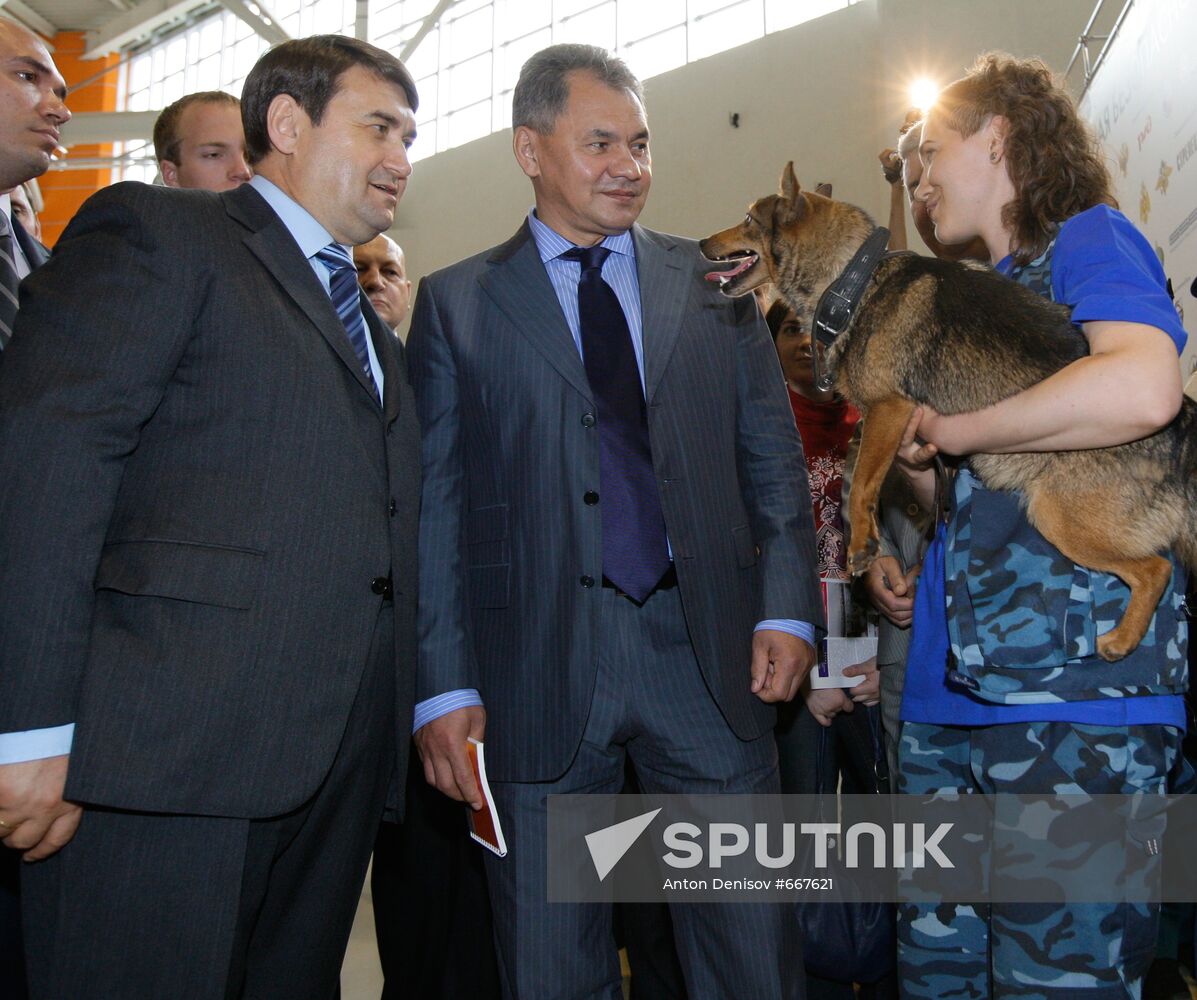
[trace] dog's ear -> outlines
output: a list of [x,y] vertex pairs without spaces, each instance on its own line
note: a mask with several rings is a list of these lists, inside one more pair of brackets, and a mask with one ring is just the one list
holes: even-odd
[[828,182],[821,182],[816,186],[815,193],[828,198],[832,198],[832,184]]
[[796,202],[801,190],[794,169],[793,161],[789,161],[783,171],[780,180],[779,194],[785,201]]
[[791,161],[787,165],[781,177],[779,196],[775,211],[775,219],[784,224],[792,224],[802,219],[808,208],[807,201],[800,187]]

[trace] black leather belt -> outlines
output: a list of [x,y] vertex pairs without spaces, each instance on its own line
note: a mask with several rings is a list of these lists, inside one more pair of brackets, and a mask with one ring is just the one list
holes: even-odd
[[[650,597],[657,592],[674,589],[678,584],[677,576],[675,567],[671,563],[670,567],[658,582],[648,596]],[[615,596],[627,599],[637,604],[636,600],[611,581],[604,575],[602,579],[602,587],[615,591]]]

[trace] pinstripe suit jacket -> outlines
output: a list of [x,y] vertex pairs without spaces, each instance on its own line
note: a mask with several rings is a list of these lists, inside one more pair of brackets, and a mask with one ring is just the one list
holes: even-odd
[[[420,537],[421,578],[419,699],[460,688],[479,688],[487,709],[488,772],[498,780],[551,781],[565,772],[581,739],[594,688],[602,577],[599,507],[584,504],[584,493],[599,489],[599,439],[586,372],[526,223],[509,242],[423,279],[415,305],[408,350],[424,436],[424,495]],[[703,263],[694,242],[633,228],[643,315],[645,379],[652,453],[690,635],[704,678],[731,729],[742,738],[758,737],[771,727],[775,712],[749,692],[750,646],[754,623],[771,617],[823,622],[815,569],[813,528],[802,453],[774,349],[751,298],[729,301],[703,280]]]
[[312,796],[331,764],[362,675],[382,598],[371,591],[372,579],[391,574],[395,587],[400,753],[407,753],[414,654],[415,530],[419,502],[418,427],[400,353],[363,296],[362,302],[385,374],[385,408],[376,404],[330,300],[280,219],[249,185],[221,195],[123,184],[99,192],[79,211],[47,264],[26,279],[17,326],[0,381],[0,732],[76,724],[66,792],[71,799],[139,810],[260,817],[285,813]]

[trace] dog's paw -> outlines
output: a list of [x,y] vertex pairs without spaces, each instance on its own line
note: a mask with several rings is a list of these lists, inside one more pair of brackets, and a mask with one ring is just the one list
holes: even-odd
[[850,545],[848,552],[848,569],[853,577],[859,576],[866,572],[879,555],[879,544],[877,539],[870,537],[866,537],[864,545]]
[[1096,641],[1096,647],[1099,656],[1108,662],[1115,662],[1122,659],[1134,650],[1139,645],[1139,639],[1130,637],[1123,634],[1121,629],[1117,628],[1098,637]]

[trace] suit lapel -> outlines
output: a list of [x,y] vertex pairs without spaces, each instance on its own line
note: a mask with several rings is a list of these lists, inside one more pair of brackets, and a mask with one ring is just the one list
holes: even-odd
[[680,257],[677,245],[665,237],[635,225],[632,230],[636,250],[642,317],[646,396],[648,402],[653,399],[669,362],[679,335],[682,318],[687,309],[692,271]]
[[261,196],[250,185],[245,184],[223,196],[228,214],[252,231],[244,236],[245,244],[305,314],[368,394],[374,399],[374,390],[361,368],[344,327],[323,287],[282,221]]
[[13,233],[25,256],[31,270],[35,270],[40,267],[49,259],[50,251],[44,245],[27,233],[14,217],[12,223]]
[[511,322],[570,384],[589,400],[592,396],[583,363],[526,221],[513,238],[497,249],[488,262],[493,266],[478,279],[482,288]]

